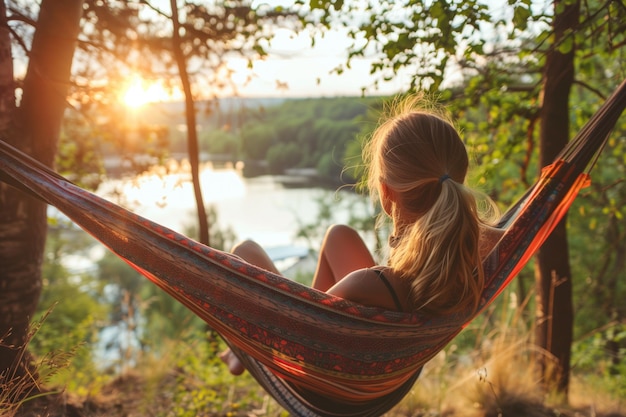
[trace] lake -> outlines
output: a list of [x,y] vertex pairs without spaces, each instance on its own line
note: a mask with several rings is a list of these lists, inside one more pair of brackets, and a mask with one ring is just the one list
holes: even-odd
[[[200,179],[203,196],[207,209],[211,206],[216,209],[218,229],[232,229],[238,240],[251,239],[262,245],[276,261],[294,254],[305,253],[310,249],[316,250],[321,242],[309,242],[305,239],[296,237],[298,230],[304,225],[319,224],[320,202],[330,205],[332,218],[324,221],[334,223],[347,223],[351,215],[373,216],[373,209],[368,198],[347,190],[335,190],[312,186],[308,187],[285,185],[283,177],[267,176],[244,178],[241,167],[229,166],[216,167],[206,162],[201,170]],[[197,225],[195,202],[188,163],[172,161],[165,166],[156,167],[138,176],[107,181],[99,187],[98,194],[142,216],[182,233]]]

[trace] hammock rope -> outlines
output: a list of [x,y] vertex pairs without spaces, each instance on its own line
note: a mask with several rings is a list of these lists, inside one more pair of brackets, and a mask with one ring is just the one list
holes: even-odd
[[[408,391],[418,376],[422,366],[448,344],[477,314],[462,314],[434,317],[419,313],[404,313],[363,306],[313,289],[247,263],[229,254],[200,244],[182,235],[150,221],[78,187],[48,168],[0,140],[0,178],[57,208],[157,286],[186,306],[222,335],[242,358],[251,373],[291,414],[305,416],[377,416],[392,408]],[[544,168],[538,181],[503,217],[501,225],[506,231],[494,251],[485,259],[484,266],[487,281],[480,307],[481,312],[499,295],[536,251],[565,214],[580,189],[589,184],[589,171],[626,105],[626,83],[624,81],[552,164]]]

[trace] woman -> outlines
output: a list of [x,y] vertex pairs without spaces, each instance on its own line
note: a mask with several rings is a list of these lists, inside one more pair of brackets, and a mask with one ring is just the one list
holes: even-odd
[[[317,289],[365,305],[406,312],[419,310],[438,315],[460,312],[472,312],[477,309],[484,285],[484,275],[480,263],[500,238],[502,231],[491,227],[479,217],[474,191],[464,185],[468,169],[468,157],[466,149],[458,133],[442,112],[416,110],[418,99],[412,98],[397,105],[390,116],[383,119],[364,149],[363,154],[367,169],[368,187],[374,198],[378,198],[385,213],[393,223],[387,265],[378,265],[362,240],[354,230],[346,226],[332,226],[327,232],[322,244],[312,286]],[[279,273],[271,260],[257,243],[246,241],[235,247],[233,253],[249,262],[271,271]],[[229,350],[220,355],[233,374],[240,374],[244,369],[236,356]]]

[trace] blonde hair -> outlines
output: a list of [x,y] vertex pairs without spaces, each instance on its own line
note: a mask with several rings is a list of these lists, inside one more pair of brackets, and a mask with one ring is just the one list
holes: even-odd
[[[410,281],[410,302],[417,309],[438,314],[476,311],[484,285],[479,246],[480,223],[474,192],[464,185],[469,163],[467,151],[457,131],[444,113],[433,108],[426,110],[416,107],[423,97],[412,97],[401,102],[396,102],[374,132],[371,139],[364,149],[364,160],[368,169],[368,187],[373,196],[377,196],[384,184],[399,196],[389,215],[401,230],[389,252],[389,266],[404,279]],[[400,210],[404,221],[403,225],[397,222]]]

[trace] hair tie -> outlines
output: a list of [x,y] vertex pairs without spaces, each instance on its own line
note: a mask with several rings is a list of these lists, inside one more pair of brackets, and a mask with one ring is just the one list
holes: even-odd
[[445,174],[438,178],[440,179],[438,180],[440,184],[444,182],[444,181],[449,179],[451,178],[449,174]]

